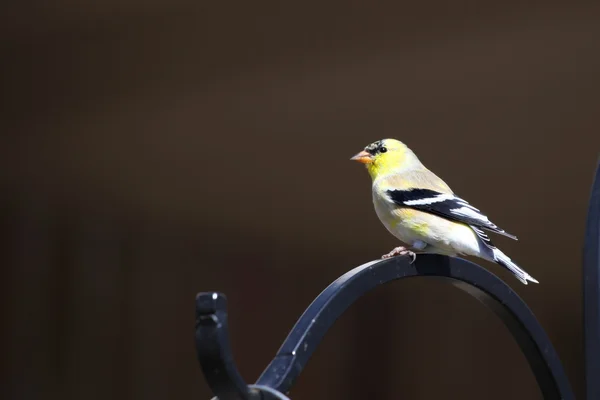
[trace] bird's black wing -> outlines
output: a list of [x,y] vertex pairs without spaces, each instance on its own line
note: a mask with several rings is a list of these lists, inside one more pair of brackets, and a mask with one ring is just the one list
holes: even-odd
[[471,205],[466,201],[452,194],[438,192],[434,190],[426,189],[412,189],[408,190],[387,190],[386,193],[391,201],[397,205],[402,207],[406,207],[440,216],[453,221],[463,223],[471,226],[482,240],[491,245],[490,239],[479,228],[485,229],[508,237],[517,240],[517,237],[504,231],[494,224],[479,210]]

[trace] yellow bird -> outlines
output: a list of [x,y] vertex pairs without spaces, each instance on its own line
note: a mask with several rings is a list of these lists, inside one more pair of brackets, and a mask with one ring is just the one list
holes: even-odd
[[414,250],[451,256],[462,255],[470,255],[494,262],[508,269],[518,279],[526,285],[528,281],[540,283],[518,266],[506,255],[494,245],[483,230],[494,232],[516,240],[517,238],[501,229],[493,223],[479,210],[455,195],[447,184],[422,164],[414,153],[403,143],[394,139],[383,139],[369,145],[350,159],[366,165],[367,170],[372,179],[372,193],[375,210],[380,220],[391,233],[409,247],[401,246],[397,247],[381,258],[388,258],[400,255],[409,255],[413,262],[416,256]]

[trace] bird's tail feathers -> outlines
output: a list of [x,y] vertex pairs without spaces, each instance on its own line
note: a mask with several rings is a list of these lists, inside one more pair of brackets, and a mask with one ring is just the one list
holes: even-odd
[[517,265],[507,256],[503,252],[496,248],[493,251],[494,261],[500,265],[504,266],[506,268],[514,274],[516,278],[520,280],[523,284],[527,285],[529,281],[536,283],[540,283]]

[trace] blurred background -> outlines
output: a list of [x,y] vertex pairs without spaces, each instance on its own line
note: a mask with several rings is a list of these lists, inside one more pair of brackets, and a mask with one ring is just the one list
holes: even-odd
[[[370,142],[389,136],[403,140],[459,193],[520,239],[517,243],[498,236],[493,240],[542,284],[525,286],[497,266],[482,262],[520,294],[545,327],[579,396],[583,395],[581,256],[588,195],[600,148],[600,4],[591,1],[420,2],[239,2],[233,3],[150,0],[61,1],[47,2],[7,2],[0,18],[2,101],[0,124],[1,316],[2,399],[207,399],[211,396],[196,360],[194,344],[194,298],[198,291],[218,290],[228,295],[233,351],[244,379],[254,381],[271,359],[300,314],[323,288],[344,272],[391,250],[398,243],[379,223],[371,204],[370,180],[364,168],[348,159]],[[384,286],[360,299],[329,332],[290,394],[293,399],[481,399],[534,399],[542,397],[522,354],[504,326],[483,306],[457,290],[424,278]]]

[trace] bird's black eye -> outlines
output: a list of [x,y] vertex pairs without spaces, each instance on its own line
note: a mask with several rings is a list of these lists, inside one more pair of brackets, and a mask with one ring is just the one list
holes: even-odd
[[379,150],[380,153],[385,153],[387,152],[387,148],[385,147],[381,147]]

